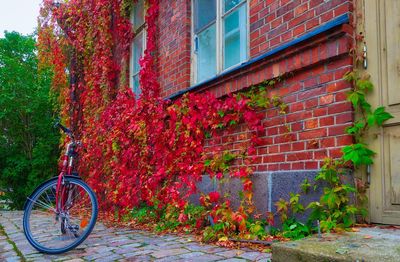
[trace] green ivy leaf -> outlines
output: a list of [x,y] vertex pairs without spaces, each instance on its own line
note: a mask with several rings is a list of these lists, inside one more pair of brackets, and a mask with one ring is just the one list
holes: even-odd
[[268,86],[271,86],[275,85],[276,81],[273,79],[271,80],[265,80],[263,83]]
[[280,213],[284,214],[288,211],[288,207],[289,203],[283,199],[281,198],[280,197],[279,201],[276,202],[275,205],[277,208],[277,212]]
[[299,202],[300,194],[295,194],[291,192],[290,193],[290,199],[289,201],[291,205],[295,204]]
[[308,193],[311,186],[310,182],[309,181],[307,177],[306,180],[305,178],[300,186],[301,190],[306,194]]
[[239,191],[238,193],[239,197],[241,200],[244,199],[244,195],[243,191]]
[[256,102],[255,100],[257,106],[261,108],[267,108],[269,104],[269,100],[264,96],[261,93],[259,97],[257,97]]
[[382,126],[383,122],[387,121],[389,119],[393,118],[393,117],[390,113],[386,112],[384,107],[378,107],[373,113],[368,115],[367,120],[368,118],[368,124],[369,126],[373,126],[374,124],[379,127],[380,126]]
[[346,206],[346,212],[350,214],[356,214],[358,212],[358,208],[353,205],[350,205]]
[[372,157],[376,153],[369,149],[368,149],[366,145],[361,143],[356,143],[358,144],[349,145],[345,147],[342,149],[343,153],[344,153],[343,158],[346,162],[349,161],[353,163],[356,167],[363,164],[365,165],[372,164],[373,162]]
[[218,125],[217,123],[217,128],[219,129],[223,129],[224,128],[224,124],[223,123],[219,123]]
[[368,91],[372,91],[373,87],[373,86],[372,82],[366,79],[358,79],[356,83],[357,87],[361,90]]
[[319,202],[315,201],[314,202],[310,202],[306,208],[307,209],[315,209],[322,206],[321,205]]
[[366,218],[367,217],[369,213],[367,209],[365,208],[361,208],[359,211],[359,213],[363,216],[361,217]]
[[229,162],[235,159],[236,158],[235,155],[229,153],[225,153],[223,156],[224,163],[225,162]]
[[326,232],[330,232],[330,230],[336,227],[336,221],[332,221],[331,217],[326,220],[321,220],[320,224],[322,231]]
[[323,203],[327,204],[330,209],[334,209],[337,204],[338,198],[337,194],[335,193],[333,189],[329,188],[325,187],[327,188],[324,188],[324,193],[321,197],[321,203]]
[[238,123],[234,120],[231,120],[229,123],[229,125],[233,126],[231,125],[235,125]]
[[299,213],[305,212],[304,211],[305,209],[303,205],[299,203],[296,203],[292,208],[294,214]]
[[357,190],[352,186],[348,184],[343,184],[342,187],[343,190],[347,192],[356,192]]
[[346,132],[351,135],[354,135],[359,133],[361,129],[362,130],[365,126],[365,123],[360,121],[359,121],[355,123],[353,123],[355,124],[351,126],[346,129]]
[[349,215],[345,215],[344,217],[343,215],[343,222],[345,228],[346,226],[346,228],[351,226],[353,223],[353,221]]
[[355,73],[354,71],[350,71],[346,73],[343,77],[343,79],[349,82],[350,82],[356,79]]
[[357,91],[353,91],[349,93],[348,92],[347,100],[351,102],[354,108],[357,108],[360,102],[365,100],[365,94],[363,92]]
[[365,100],[365,96],[364,99],[360,101],[360,104],[361,108],[365,111],[363,112],[370,113],[371,111],[371,105]]

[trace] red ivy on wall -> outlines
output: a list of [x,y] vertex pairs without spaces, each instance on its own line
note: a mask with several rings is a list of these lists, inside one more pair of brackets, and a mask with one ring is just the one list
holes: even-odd
[[[189,196],[197,191],[196,185],[205,173],[214,178],[239,177],[243,183],[243,189],[250,205],[252,194],[251,170],[247,166],[251,161],[259,141],[256,132],[264,130],[261,121],[265,115],[258,113],[260,108],[273,107],[274,103],[267,99],[265,105],[254,103],[254,97],[243,94],[232,95],[223,99],[218,99],[208,93],[186,95],[174,102],[164,100],[160,95],[160,88],[154,60],[157,51],[156,40],[157,34],[158,0],[148,0],[146,17],[147,31],[147,48],[141,62],[140,82],[143,92],[137,101],[128,84],[127,78],[130,44],[133,36],[130,22],[123,10],[132,3],[119,0],[71,0],[56,9],[49,0],[45,0],[41,12],[39,36],[39,51],[42,65],[49,65],[54,69],[53,90],[59,96],[63,117],[79,132],[79,136],[85,146],[80,163],[80,172],[98,194],[102,210],[112,211],[116,208],[123,210],[136,206],[143,202],[161,207],[168,203],[183,207]],[[217,147],[212,151],[208,149],[208,145],[239,125],[246,125],[253,131],[251,137],[242,144],[242,148],[234,152],[228,152],[222,147]],[[222,196],[217,192],[212,192],[207,198],[212,202],[221,201]],[[67,74],[75,77],[67,81]],[[260,94],[265,97],[265,91]]]

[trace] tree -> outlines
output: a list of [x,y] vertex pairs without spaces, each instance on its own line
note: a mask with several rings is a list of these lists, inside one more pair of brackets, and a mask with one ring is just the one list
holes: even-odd
[[11,199],[13,208],[21,208],[26,198],[36,186],[48,178],[55,175],[57,170],[57,162],[59,154],[59,132],[52,127],[54,112],[54,107],[50,100],[51,68],[38,69],[36,43],[33,36],[24,36],[14,32],[5,32],[5,37],[0,39],[0,190],[5,191],[5,197]]

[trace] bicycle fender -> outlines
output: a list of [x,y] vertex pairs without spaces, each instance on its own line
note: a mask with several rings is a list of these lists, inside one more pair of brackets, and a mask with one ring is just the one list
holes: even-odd
[[[24,204],[23,209],[24,211],[26,208],[27,204],[29,200],[28,198],[32,198],[32,197],[38,190],[41,186],[49,182],[54,180],[58,180],[58,177],[53,177],[45,181],[36,187],[32,193],[28,196]],[[73,178],[77,179],[82,180],[81,177],[73,175],[66,175],[63,177],[69,178]]]

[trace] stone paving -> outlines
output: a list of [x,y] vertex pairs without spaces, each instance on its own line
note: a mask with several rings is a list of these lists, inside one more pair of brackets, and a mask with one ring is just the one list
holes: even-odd
[[158,235],[143,231],[128,229],[130,228],[107,228],[102,223],[97,223],[92,233],[85,242],[73,250],[61,255],[51,255],[41,254],[31,247],[25,238],[22,227],[22,217],[23,213],[20,211],[0,211],[0,261],[12,262],[17,261],[69,261],[73,262],[86,261],[178,261],[221,261],[230,262],[253,261],[271,261],[271,255],[266,253],[256,252],[249,249],[231,249],[223,248],[211,245],[205,245],[192,240],[190,237],[181,237],[173,235]]
[[272,248],[274,262],[302,261],[313,262],[325,261],[346,262],[350,261],[375,262],[400,262],[400,228],[387,226],[378,226],[374,227],[363,228],[357,228],[355,232],[346,232],[338,234],[332,233],[325,233],[320,236],[316,235],[295,241],[273,243]]

